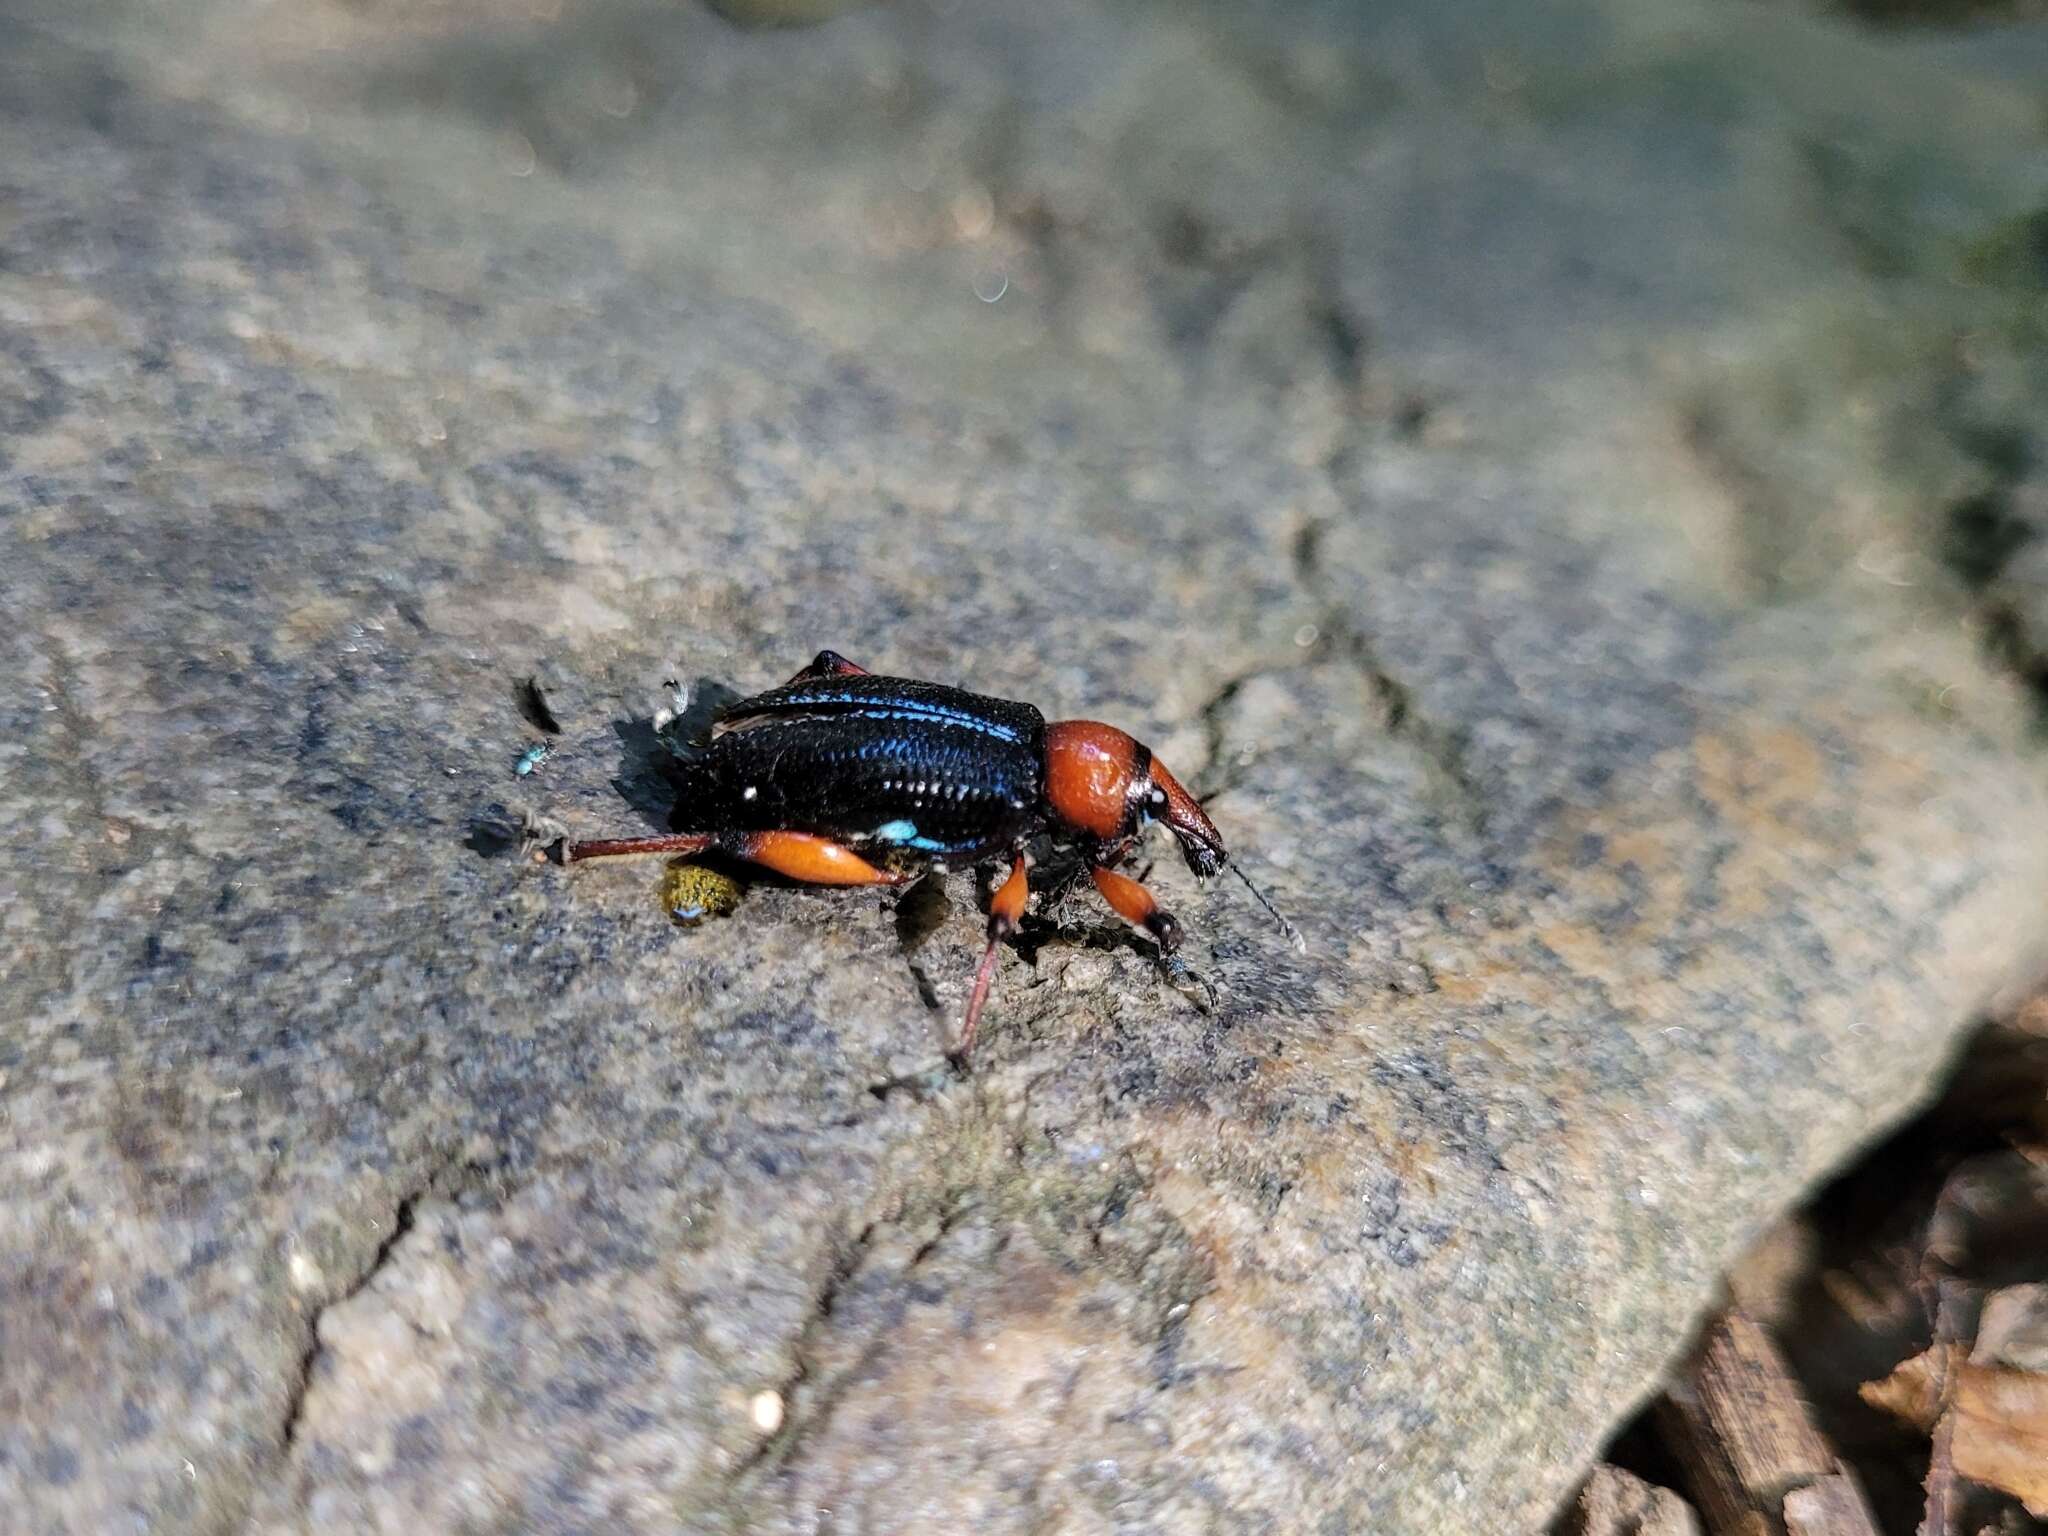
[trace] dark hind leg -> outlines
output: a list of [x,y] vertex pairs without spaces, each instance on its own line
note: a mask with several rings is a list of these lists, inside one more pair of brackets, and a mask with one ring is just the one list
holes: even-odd
[[834,677],[869,675],[868,670],[849,661],[834,651],[828,649],[822,651],[806,666],[793,675],[784,686]]

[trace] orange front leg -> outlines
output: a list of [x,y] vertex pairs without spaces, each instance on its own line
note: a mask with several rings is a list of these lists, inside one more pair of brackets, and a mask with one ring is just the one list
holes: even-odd
[[1100,865],[1091,868],[1091,875],[1098,889],[1111,907],[1128,922],[1141,929],[1154,939],[1163,955],[1171,955],[1180,944],[1181,934],[1179,922],[1158,903],[1148,889],[1137,881]]
[[842,845],[816,835],[790,831],[767,831],[720,837],[719,846],[735,856],[801,882],[829,886],[894,885],[909,882],[916,874],[880,869]]
[[976,975],[955,1057],[964,1061],[971,1052],[977,1033],[979,1020],[991,986],[996,965],[1000,940],[1015,930],[1024,912],[1029,894],[1026,858],[1021,850],[1012,853],[1012,872],[991,899],[987,944]]

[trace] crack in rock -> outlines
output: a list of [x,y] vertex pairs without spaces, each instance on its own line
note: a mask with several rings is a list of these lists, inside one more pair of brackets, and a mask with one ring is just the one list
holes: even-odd
[[1205,801],[1240,785],[1247,763],[1230,745],[1229,711],[1245,687],[1255,680],[1334,662],[1356,672],[1387,734],[1416,749],[1445,802],[1473,835],[1485,835],[1488,801],[1470,760],[1466,730],[1434,720],[1419,709],[1413,689],[1385,665],[1371,636],[1329,592],[1321,567],[1321,544],[1329,525],[1321,520],[1306,525],[1297,533],[1293,554],[1296,583],[1314,604],[1316,639],[1303,656],[1246,669],[1223,682],[1196,710],[1207,750],[1207,762],[1194,778],[1196,796]]
[[41,650],[49,668],[48,693],[54,710],[71,747],[71,756],[96,825],[104,827],[111,819],[104,778],[92,755],[96,735],[91,716],[77,700],[76,662],[60,641],[47,635]]
[[332,1308],[354,1299],[367,1288],[390,1259],[398,1243],[413,1229],[416,1206],[430,1192],[424,1187],[405,1195],[397,1205],[391,1228],[355,1279],[315,1309],[308,1320],[308,1337],[289,1390],[280,1438],[280,1455],[288,1460],[295,1449],[304,1411],[319,1359],[326,1349],[319,1335],[320,1322]]
[[[1467,731],[1435,720],[1418,709],[1414,691],[1385,665],[1370,634],[1329,591],[1322,567],[1322,541],[1328,530],[1324,522],[1310,522],[1296,536],[1294,555],[1296,582],[1319,603],[1323,615],[1318,645],[1356,671],[1379,709],[1387,732],[1415,746],[1448,793],[1446,797],[1476,835],[1485,832],[1486,799],[1469,759]],[[1350,503],[1339,482],[1342,476],[1332,468],[1333,488]]]
[[[879,1332],[862,1347],[858,1357],[807,1395],[813,1400],[805,1404],[799,1394],[817,1378],[822,1368],[818,1360],[822,1338],[832,1329],[839,1302],[849,1286],[868,1269],[882,1245],[879,1235],[902,1225],[900,1217],[893,1221],[869,1221],[836,1256],[819,1285],[811,1312],[792,1349],[792,1371],[774,1388],[791,1409],[778,1432],[764,1440],[739,1468],[738,1480],[760,1468],[775,1468],[790,1461],[804,1441],[828,1423],[850,1387],[884,1343],[886,1332]],[[981,1206],[972,1194],[956,1194],[947,1200],[930,1235],[919,1243],[893,1278],[900,1283],[928,1261],[952,1232]]]
[[390,1227],[353,1278],[314,1307],[306,1321],[307,1337],[290,1381],[279,1434],[278,1459],[287,1463],[294,1455],[319,1363],[327,1348],[320,1336],[320,1324],[329,1312],[363,1294],[392,1260],[401,1242],[413,1229],[420,1202],[433,1197],[452,1197],[481,1186],[493,1171],[475,1160],[446,1164],[402,1195],[394,1208]]

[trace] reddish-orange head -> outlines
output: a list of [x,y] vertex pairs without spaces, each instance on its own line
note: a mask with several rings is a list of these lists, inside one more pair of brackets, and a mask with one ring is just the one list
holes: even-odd
[[1149,820],[1163,821],[1173,833],[1191,870],[1204,877],[1219,873],[1227,857],[1220,835],[1201,807],[1145,746],[1115,727],[1091,721],[1061,721],[1047,725],[1045,800],[1056,818],[1071,829],[1107,844],[1135,836]]

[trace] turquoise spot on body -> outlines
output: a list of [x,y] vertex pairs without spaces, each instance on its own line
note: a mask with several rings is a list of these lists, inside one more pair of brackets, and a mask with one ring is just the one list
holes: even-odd
[[913,821],[906,819],[897,819],[876,827],[871,834],[874,840],[898,846],[905,846],[930,851],[940,851],[946,846],[942,841],[920,835],[918,827]]

